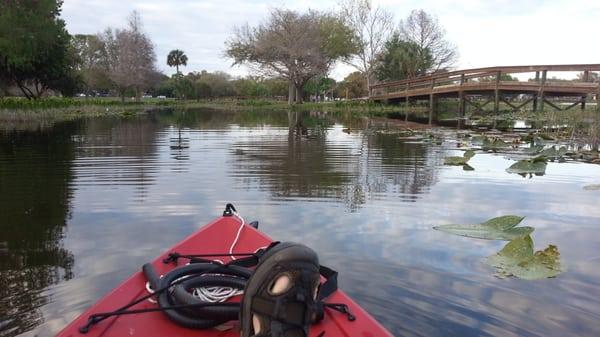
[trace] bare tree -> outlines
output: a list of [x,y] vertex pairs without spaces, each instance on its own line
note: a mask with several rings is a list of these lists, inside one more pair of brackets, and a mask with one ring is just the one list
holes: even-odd
[[155,71],[156,56],[153,45],[148,37],[142,30],[141,16],[134,10],[128,20],[128,29],[117,30],[108,29],[103,33],[99,35],[99,39],[105,44],[108,60],[109,78],[113,81],[123,100],[126,89],[131,89],[135,90],[136,96],[136,101],[140,101],[142,91],[152,85]]
[[393,14],[378,6],[374,7],[370,0],[345,0],[340,3],[341,9],[341,16],[349,27],[353,30],[357,51],[353,58],[346,61],[346,63],[352,66],[362,73],[366,79],[367,87],[371,84],[375,67],[379,56],[383,49],[386,41],[394,31]]
[[429,71],[435,71],[444,70],[452,67],[457,60],[458,54],[455,46],[445,39],[445,29],[440,25],[439,21],[436,17],[429,14],[423,10],[413,10],[408,17],[400,22],[399,31],[401,39],[405,41],[416,43],[422,51],[429,50],[433,57],[433,67]]
[[292,104],[295,93],[297,103],[301,103],[305,84],[312,78],[319,75],[326,74],[337,59],[349,56],[353,50],[350,44],[351,40],[351,31],[337,18],[330,15],[312,11],[303,14],[284,9],[273,9],[266,21],[254,28],[247,25],[236,29],[234,35],[226,44],[226,55],[234,59],[234,64],[246,64],[254,70],[267,76],[281,76],[290,82],[288,102]]

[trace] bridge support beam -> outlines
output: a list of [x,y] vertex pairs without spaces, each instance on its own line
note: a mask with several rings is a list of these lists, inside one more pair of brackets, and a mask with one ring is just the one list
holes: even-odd
[[408,117],[410,109],[410,100],[409,96],[406,96],[405,105],[405,121],[408,121]]
[[438,97],[436,97],[433,93],[431,94],[430,95],[430,107],[429,111],[428,124],[431,125],[432,125],[433,121],[437,121],[437,112],[436,107],[437,109],[437,103]]
[[600,114],[600,77],[599,79],[598,86],[596,96],[596,109]]
[[496,74],[495,82],[494,95],[494,114],[496,114],[499,112],[500,94],[499,85],[500,83],[501,73],[499,70]]
[[458,100],[459,98],[458,115],[458,121],[457,126],[459,129],[463,127],[464,120],[465,116],[465,101],[464,92],[462,88],[466,80],[465,78],[465,74],[461,74],[460,80],[460,84],[461,88],[459,89]]
[[540,111],[544,111],[545,96],[544,93],[547,75],[547,70],[543,70],[541,80],[539,92],[540,104]]

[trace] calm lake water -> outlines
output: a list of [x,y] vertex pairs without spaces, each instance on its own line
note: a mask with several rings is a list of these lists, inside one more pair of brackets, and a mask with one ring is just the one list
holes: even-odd
[[[600,191],[583,190],[583,185],[600,184],[600,165],[573,163],[550,163],[544,176],[526,178],[504,172],[513,161],[500,154],[477,154],[470,162],[474,172],[442,165],[444,156],[458,153],[450,128],[442,145],[402,141],[395,135],[373,133],[367,129],[367,120],[319,114],[214,112],[216,111],[158,112],[130,118],[99,118],[65,122],[43,130],[0,131],[0,336],[51,336],[146,262],[220,214],[226,202],[233,202],[247,220],[260,220],[260,228],[275,239],[302,241],[317,250],[323,263],[339,270],[341,286],[396,336],[600,336]],[[451,223],[477,223],[506,213],[527,216],[522,225],[536,227],[532,237],[537,251],[556,244],[567,271],[555,278],[532,281],[497,278],[485,259],[499,251],[507,242],[470,239],[433,230],[432,226]]]

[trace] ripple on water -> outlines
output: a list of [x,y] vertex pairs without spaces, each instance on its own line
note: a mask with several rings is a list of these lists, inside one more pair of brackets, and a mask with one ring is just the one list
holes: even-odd
[[[396,136],[361,131],[364,121],[318,113],[300,115],[252,112],[174,111],[127,119],[101,118],[63,123],[49,129],[0,133],[0,282],[11,286],[0,288],[0,335],[50,336],[147,261],[218,215],[226,202],[234,202],[247,220],[259,220],[261,229],[276,239],[302,241],[319,251],[322,262],[339,270],[341,287],[398,336],[599,336],[600,302],[593,294],[600,293],[600,236],[596,229],[600,219],[596,191],[583,191],[582,186],[600,183],[600,165],[550,162],[545,175],[526,178],[504,172],[513,160],[501,154],[478,154],[469,162],[475,171],[441,165],[445,156],[459,153],[453,148],[418,142],[406,143]],[[556,278],[531,282],[514,279],[497,279],[484,259],[500,250],[506,242],[467,239],[432,230],[432,226],[450,223],[477,223],[502,214],[518,214],[526,217],[523,224],[537,228],[532,236],[537,250],[555,243],[567,270]]]

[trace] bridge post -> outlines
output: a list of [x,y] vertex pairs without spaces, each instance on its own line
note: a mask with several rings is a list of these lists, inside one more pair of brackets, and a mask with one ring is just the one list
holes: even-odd
[[540,109],[540,111],[544,112],[544,89],[546,82],[547,74],[547,70],[543,70],[542,73],[541,81],[539,91],[540,105],[539,103]]
[[458,122],[458,128],[462,128],[463,121],[465,114],[464,92],[462,87],[465,82],[465,74],[461,74],[460,80],[460,84],[461,88],[459,90],[459,108],[458,115],[459,113]]
[[600,76],[599,74],[598,85],[596,96],[596,109],[600,114]]
[[406,98],[405,105],[405,121],[408,121],[408,117],[410,106],[410,99],[408,95],[408,92],[410,88],[410,83],[409,81],[406,85],[405,94]]
[[[583,95],[581,98],[581,110],[584,111],[585,109],[587,97],[587,95]],[[589,82],[589,71],[587,70],[586,69],[583,73],[583,82]]]
[[494,114],[497,114],[499,110],[499,100],[500,96],[499,87],[501,75],[501,71],[498,71],[496,74],[494,92]]
[[435,78],[431,80],[430,97],[430,106],[429,113],[428,124],[431,125],[433,120],[433,116],[435,112],[435,99],[433,91],[435,84]]
[[[532,107],[533,112],[535,112],[537,111],[538,101],[538,97],[537,93],[534,93],[533,96],[533,109]],[[536,71],[535,80],[536,83],[539,83],[540,79],[540,72],[538,71]]]

